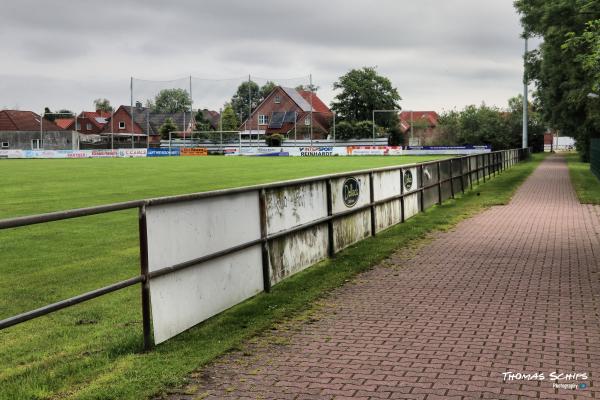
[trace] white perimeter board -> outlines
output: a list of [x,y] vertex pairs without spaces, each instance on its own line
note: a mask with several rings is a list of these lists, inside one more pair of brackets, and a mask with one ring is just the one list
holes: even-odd
[[[153,271],[197,258],[261,238],[260,229],[258,192],[253,192],[147,207],[148,247],[149,271]],[[263,283],[260,244],[249,248],[151,280],[150,286],[154,335],[155,343],[160,343],[184,331],[210,317],[262,291]]]

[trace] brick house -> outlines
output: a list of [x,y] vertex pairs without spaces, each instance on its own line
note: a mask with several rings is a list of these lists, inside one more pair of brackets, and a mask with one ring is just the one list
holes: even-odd
[[159,130],[167,118],[171,118],[178,127],[177,133],[174,137],[178,136],[189,135],[193,128],[194,124],[190,112],[164,113],[157,113],[153,112],[148,108],[137,104],[133,109],[133,126],[132,128],[131,107],[122,105],[115,111],[113,115],[108,117],[105,125],[100,133],[109,136],[113,134],[117,137],[131,138],[133,132],[135,142],[145,142],[148,135],[150,146],[159,146],[161,138]]
[[308,139],[310,135],[311,115],[311,96],[313,110],[312,114],[313,130],[313,139],[322,139],[327,137],[333,118],[333,113],[313,92],[278,86],[258,105],[249,118],[240,125],[240,131],[258,130],[267,135],[278,133],[293,138],[295,132],[299,138]]
[[88,134],[99,134],[104,131],[105,126],[110,118],[112,113],[100,110],[94,111],[96,112],[85,111],[81,113],[77,116],[77,125],[76,129],[79,133]]
[[400,115],[399,125],[401,130],[404,134],[404,145],[410,145],[409,141],[412,133],[414,140],[414,145],[418,139],[419,145],[425,145],[435,140],[438,135],[438,130],[436,129],[439,123],[439,115],[434,111],[402,111]]
[[78,134],[70,130],[66,130],[52,122],[31,111],[11,110],[2,110],[0,113],[0,149],[17,149],[26,150],[49,149],[78,149],[79,143]]

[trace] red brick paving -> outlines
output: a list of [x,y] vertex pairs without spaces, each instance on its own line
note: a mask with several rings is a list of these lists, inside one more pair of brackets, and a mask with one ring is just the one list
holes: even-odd
[[[458,225],[454,231],[440,234],[408,261],[394,256],[388,262],[397,263],[399,267],[379,266],[360,276],[355,284],[346,285],[332,296],[318,319],[291,330],[269,335],[266,343],[250,345],[245,351],[227,355],[192,378],[192,385],[169,398],[300,399],[508,399],[529,398],[556,399],[594,398],[598,396],[600,369],[600,206],[579,205],[572,189],[566,165],[561,157],[551,157],[544,162],[520,188],[509,205],[490,209]],[[549,373],[587,373],[585,390],[552,389]],[[545,374],[545,381],[516,380],[503,382],[502,373],[507,371]]]

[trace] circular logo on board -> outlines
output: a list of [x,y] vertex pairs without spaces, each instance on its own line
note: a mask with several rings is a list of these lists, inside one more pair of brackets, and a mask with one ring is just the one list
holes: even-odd
[[350,177],[345,180],[343,184],[342,189],[343,201],[346,207],[353,207],[357,203],[360,193],[359,183],[357,179]]
[[404,183],[404,187],[406,191],[410,191],[412,187],[413,183],[413,178],[412,171],[410,170],[406,170],[404,173],[403,179]]

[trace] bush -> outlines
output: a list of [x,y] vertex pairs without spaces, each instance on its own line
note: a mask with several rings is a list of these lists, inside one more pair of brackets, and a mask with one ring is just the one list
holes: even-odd
[[[373,133],[373,125],[372,121],[364,121],[356,122],[340,121],[336,126],[336,139],[345,140],[352,139],[371,138]],[[377,126],[375,130],[378,130]]]
[[277,134],[266,135],[265,140],[266,144],[270,147],[280,147],[282,144],[284,140],[284,136],[280,134],[276,133]]

